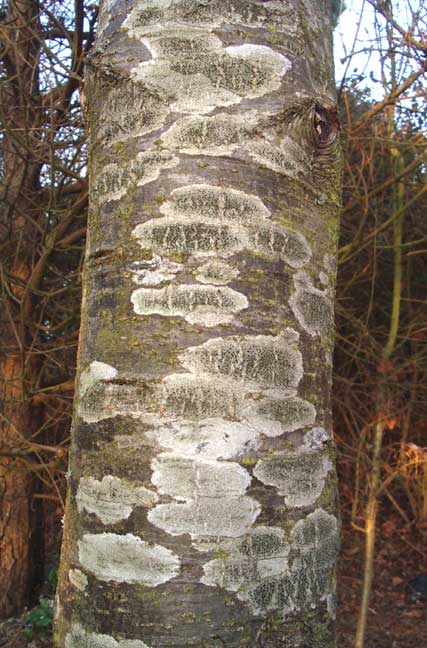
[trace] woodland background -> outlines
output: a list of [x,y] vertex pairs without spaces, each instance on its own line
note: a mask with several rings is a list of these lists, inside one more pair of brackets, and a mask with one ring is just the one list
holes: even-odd
[[[343,208],[338,263],[334,389],[335,432],[344,542],[338,572],[338,627],[340,648],[422,648],[427,618],[427,596],[410,586],[416,576],[427,575],[427,534],[427,149],[426,124],[427,10],[421,0],[360,0],[352,3],[360,20],[354,39],[346,39],[338,88],[342,139],[345,152]],[[83,65],[95,37],[98,5],[87,0],[11,0],[0,2],[0,331],[0,508],[0,542],[12,534],[14,552],[0,551],[0,572],[13,579],[12,593],[0,605],[0,617],[11,617],[0,625],[0,646],[51,646],[50,631],[66,484],[67,452],[72,408],[81,293],[81,276],[86,230],[87,189]],[[369,32],[362,17],[370,9]]]

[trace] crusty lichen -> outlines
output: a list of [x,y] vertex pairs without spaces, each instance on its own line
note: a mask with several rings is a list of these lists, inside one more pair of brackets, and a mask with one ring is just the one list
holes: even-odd
[[155,492],[135,483],[106,474],[100,481],[92,477],[81,477],[76,499],[79,512],[85,511],[96,515],[103,524],[112,524],[130,517],[134,507],[141,506],[147,508],[157,503],[158,497]]
[[65,648],[150,648],[147,644],[140,640],[134,639],[128,639],[116,640],[111,636],[103,634],[99,634],[85,630],[80,624],[73,623],[71,630],[66,636],[65,641]]
[[280,174],[294,178],[298,178],[306,176],[310,173],[311,167],[311,163],[310,158],[301,146],[294,140],[287,136],[280,139],[280,146],[266,140],[248,142],[248,147],[249,155],[260,164]]
[[179,272],[183,269],[183,265],[155,255],[153,258],[134,262],[130,266],[130,270],[134,283],[144,286],[156,286],[160,284],[168,282],[174,279]]
[[313,424],[316,417],[316,409],[310,402],[296,397],[278,399],[266,399],[261,401],[258,406],[258,411],[259,415],[267,419],[279,422],[282,432],[291,432],[296,430]]
[[239,459],[247,454],[255,453],[261,445],[260,435],[246,420],[238,421],[228,420],[216,417],[206,419],[192,420],[161,421],[157,427],[148,433],[148,438],[154,442],[160,444],[163,448],[172,450],[185,456],[224,460],[231,459]]
[[162,125],[167,114],[167,108],[163,100],[155,93],[149,92],[142,83],[134,82],[130,80],[124,80],[118,85],[102,88],[104,96],[95,134],[91,132],[92,137],[101,143],[115,144],[122,141],[143,136]]
[[173,535],[188,533],[194,538],[208,536],[238,537],[250,528],[260,511],[260,507],[257,501],[245,495],[251,480],[247,471],[237,463],[227,461],[223,462],[168,453],[161,453],[152,463],[153,472],[152,481],[161,494],[166,494],[183,503],[161,504],[157,506],[148,513],[148,520],[154,525]]
[[315,427],[305,433],[304,438],[304,442],[303,444],[305,448],[313,450],[318,450],[322,448],[331,438],[331,434],[328,434],[324,428],[320,427]]
[[144,62],[132,69],[133,79],[141,81],[153,91],[167,98],[173,111],[201,114],[208,113],[220,106],[227,106],[239,103],[244,98],[255,98],[277,90],[280,86],[282,77],[291,67],[289,59],[268,46],[252,44],[237,45],[225,47],[220,39],[212,33],[196,28],[177,27],[172,31],[164,30],[157,36],[148,35],[141,40],[151,53],[152,59]]
[[198,24],[211,29],[225,25],[234,25],[252,27],[268,27],[285,38],[285,42],[292,52],[304,36],[304,32],[294,9],[281,2],[268,2],[269,6],[265,7],[265,2],[253,2],[249,5],[247,0],[235,0],[231,3],[225,5],[223,0],[212,0],[200,2],[200,0],[176,0],[172,3],[168,0],[146,0],[141,4],[137,3],[130,12],[124,24],[125,28],[131,37],[140,39],[149,34],[164,31],[164,25],[180,27],[184,25],[193,26]]
[[220,256],[224,257],[231,256],[246,247],[247,237],[243,228],[234,226],[227,223],[218,223],[182,219],[178,220],[168,217],[149,220],[136,227],[133,233],[142,247],[163,255],[188,254],[195,256]]
[[165,217],[150,219],[134,228],[133,233],[142,247],[164,255],[187,253],[196,256],[216,256],[228,257],[244,249],[271,259],[281,259],[294,268],[300,268],[308,262],[311,256],[311,248],[303,235],[289,230],[279,223],[272,223],[270,212],[258,197],[231,188],[202,184],[184,186],[172,192],[170,198],[161,204],[160,211]]
[[289,231],[281,225],[276,223],[266,226],[261,226],[253,231],[251,235],[249,247],[258,253],[275,258],[281,259],[294,268],[300,268],[306,264],[310,259],[311,255],[311,250],[305,238],[302,234]]
[[252,529],[245,535],[234,541],[226,541],[221,543],[220,550],[215,552],[218,557],[204,565],[204,575],[200,581],[204,584],[210,586],[218,586],[231,591],[239,592],[239,598],[246,600],[248,589],[252,588],[263,581],[263,579],[281,574],[288,569],[288,556],[290,552],[290,546],[285,537],[284,531],[279,528],[259,526]]
[[153,460],[152,465],[153,472],[152,481],[160,493],[169,495],[175,499],[183,501],[206,497],[215,497],[221,499],[229,497],[237,497],[243,495],[247,489],[251,480],[247,471],[237,463],[231,462],[222,462],[206,459],[196,459],[172,453],[162,453]]
[[155,314],[169,317],[180,316],[190,323],[206,327],[213,327],[231,322],[234,316],[242,310],[247,308],[249,304],[246,296],[228,287],[186,285],[181,285],[157,289],[145,288],[139,288],[132,293],[131,300],[133,304],[135,313],[139,315],[151,315]]
[[160,210],[164,215],[180,219],[202,220],[206,222],[226,222],[237,225],[254,225],[269,218],[271,213],[257,196],[227,187],[203,184],[185,186],[173,191],[169,200],[161,205]]
[[284,495],[286,504],[291,507],[302,507],[314,504],[322,492],[326,477],[333,466],[329,457],[325,452],[300,450],[283,454],[277,453],[270,458],[259,460],[254,469],[254,474],[262,483],[276,487],[279,494]]
[[[305,36],[300,23],[297,19],[295,10],[280,2],[269,2],[267,8],[265,2],[259,1],[248,4],[247,0],[235,0],[227,5],[221,0],[212,0],[207,1],[193,0],[146,0],[141,4],[136,4],[125,21],[124,26],[133,38],[141,38],[147,34],[164,31],[164,24],[173,26],[192,25],[202,25],[207,28],[220,27],[225,24],[252,27],[268,27],[276,33],[287,35],[290,40],[300,40]],[[161,15],[163,20],[158,20]]]
[[133,534],[119,535],[112,533],[100,533],[96,534],[84,534],[82,538],[78,543],[79,549],[79,560],[82,566],[100,580],[124,583],[140,583],[148,587],[154,587],[170,580],[179,574],[180,566],[179,558],[168,549],[160,545],[151,545]]
[[198,268],[197,269],[196,279],[201,283],[216,285],[224,285],[236,279],[240,274],[238,269],[223,261],[218,260],[214,260],[206,263]]
[[171,168],[178,164],[178,159],[169,153],[154,150],[145,152],[138,153],[136,157],[132,161],[119,164],[113,163],[103,166],[102,171],[96,174],[92,187],[91,195],[93,200],[100,204],[111,201],[118,200],[123,197],[132,185],[139,186],[152,182],[158,178],[161,170]]
[[316,289],[312,284],[311,280],[305,272],[299,272],[294,276],[295,291],[290,301],[291,307],[299,323],[311,336],[324,335],[330,334],[333,330],[333,308],[332,303],[327,292]]
[[124,383],[115,383],[112,379],[116,377],[116,373],[111,375],[109,379],[105,378],[96,380],[93,383],[86,387],[84,391],[80,390],[80,397],[78,403],[78,413],[81,418],[88,423],[94,423],[108,418],[112,418],[119,415],[138,416],[145,411],[145,391],[144,386],[137,383],[128,384]]
[[204,372],[231,378],[249,384],[273,388],[296,389],[303,375],[302,360],[301,354],[297,347],[298,335],[291,329],[287,329],[279,336],[250,336],[219,338],[212,339],[202,345],[187,349],[180,358],[184,367],[191,371]]
[[194,115],[180,119],[160,137],[167,148],[177,150],[190,155],[198,155],[217,156],[230,155],[252,135],[255,128],[260,126],[261,117],[254,111],[247,111],[244,115],[220,114],[210,116]]
[[79,382],[79,396],[82,397],[97,383],[111,380],[116,377],[118,373],[117,369],[106,363],[97,361],[93,361],[86,369],[81,372]]
[[221,542],[220,547],[223,555],[204,564],[204,575],[200,581],[206,585],[220,587],[237,593],[237,597],[248,604],[255,615],[264,614],[268,611],[279,610],[284,614],[317,606],[332,593],[329,578],[330,570],[333,566],[338,548],[338,524],[336,518],[320,508],[295,524],[288,539],[283,530],[273,527],[255,527],[239,540]]
[[243,396],[239,384],[233,381],[221,379],[207,375],[173,374],[164,379],[159,399],[162,409],[167,413],[187,419],[205,419],[213,417],[236,418],[241,407]]

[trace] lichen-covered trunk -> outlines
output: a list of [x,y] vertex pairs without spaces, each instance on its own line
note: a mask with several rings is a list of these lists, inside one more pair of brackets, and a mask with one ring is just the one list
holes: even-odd
[[88,64],[86,89],[91,155],[91,203],[77,394],[59,594],[56,645],[67,648],[149,648],[169,646],[278,646],[324,648],[334,646],[334,565],[338,541],[330,403],[335,251],[340,176],[331,56],[330,2],[234,0],[104,0],[98,44]]

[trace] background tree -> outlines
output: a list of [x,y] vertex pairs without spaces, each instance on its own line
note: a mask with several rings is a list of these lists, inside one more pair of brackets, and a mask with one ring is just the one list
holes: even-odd
[[0,437],[0,618],[20,611],[27,602],[43,568],[44,528],[42,498],[53,498],[56,507],[61,503],[60,488],[66,453],[58,445],[67,438],[66,420],[72,394],[74,353],[78,323],[78,290],[76,273],[81,255],[80,242],[84,232],[85,183],[81,178],[85,163],[82,147],[84,141],[77,91],[85,52],[92,42],[95,13],[78,0],[73,4],[50,1],[12,0],[2,4],[0,88],[1,151],[2,155],[0,233],[1,256]]
[[338,539],[330,410],[330,395],[336,229],[340,194],[340,164],[332,72],[330,3],[235,1],[166,3],[155,1],[102,4],[98,41],[88,63],[86,91],[90,137],[91,200],[80,345],[78,391],[74,421],[69,500],[64,531],[56,642],[58,646],[195,645],[324,647],[334,645],[334,568]]

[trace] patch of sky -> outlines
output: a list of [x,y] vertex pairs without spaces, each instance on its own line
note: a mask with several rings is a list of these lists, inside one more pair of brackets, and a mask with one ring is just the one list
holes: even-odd
[[[341,0],[341,11],[334,33],[335,74],[338,88],[354,92],[368,101],[376,102],[381,100],[420,68],[422,52],[418,52],[411,45],[411,39],[424,41],[427,28],[427,4],[422,0],[392,0],[388,3],[377,3],[373,0]],[[421,118],[420,128],[424,127],[425,93],[425,72],[399,102],[396,111],[396,119],[410,120],[416,125]],[[374,4],[380,5],[384,13],[391,14],[396,26],[390,26],[382,12],[375,9]]]

